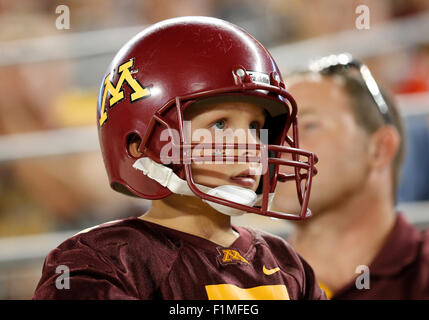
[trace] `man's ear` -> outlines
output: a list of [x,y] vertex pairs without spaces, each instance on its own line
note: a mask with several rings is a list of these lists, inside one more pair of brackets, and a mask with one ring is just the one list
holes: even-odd
[[143,154],[138,150],[140,145],[142,141],[139,135],[135,134],[131,134],[128,138],[127,140],[127,144],[128,152],[132,157],[136,158],[140,158]]
[[392,164],[400,146],[401,138],[397,130],[394,126],[389,125],[385,125],[373,133],[370,138],[370,152],[371,162],[373,167],[382,169]]

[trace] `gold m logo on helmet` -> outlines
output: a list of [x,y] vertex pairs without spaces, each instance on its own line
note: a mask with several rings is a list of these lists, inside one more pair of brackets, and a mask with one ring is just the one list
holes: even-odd
[[119,66],[118,71],[120,75],[119,79],[115,87],[109,80],[111,73],[107,75],[104,81],[104,86],[100,112],[99,125],[102,126],[107,119],[106,105],[107,93],[110,93],[111,96],[108,102],[110,107],[114,106],[117,103],[125,99],[125,95],[123,87],[124,83],[127,83],[128,85],[133,91],[130,95],[130,101],[133,102],[140,99],[150,96],[150,92],[148,88],[142,86],[137,80],[132,77],[131,69],[134,65],[134,59],[131,59]]

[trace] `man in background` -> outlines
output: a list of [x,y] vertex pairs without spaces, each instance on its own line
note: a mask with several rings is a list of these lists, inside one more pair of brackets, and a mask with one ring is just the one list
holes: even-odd
[[[347,54],[324,57],[312,64],[311,70],[293,75],[288,80],[288,89],[299,105],[300,147],[315,151],[319,158],[318,175],[313,181],[312,194],[309,206],[314,216],[308,220],[294,223],[294,228],[289,240],[295,248],[313,267],[321,286],[331,299],[429,299],[429,233],[423,233],[406,221],[403,215],[395,211],[396,193],[404,151],[404,136],[402,123],[397,109],[389,96],[381,93],[368,68]],[[296,211],[300,206],[292,200],[292,185],[280,183],[277,188],[274,206],[283,211]]]

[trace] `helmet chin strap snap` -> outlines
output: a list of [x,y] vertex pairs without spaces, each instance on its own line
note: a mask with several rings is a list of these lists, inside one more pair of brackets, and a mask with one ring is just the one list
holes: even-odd
[[[191,196],[196,196],[192,190],[188,186],[187,181],[180,178],[174,173],[172,169],[158,163],[147,157],[143,157],[134,162],[133,167],[141,172],[148,177],[160,183],[163,187],[167,187],[172,192],[176,194]],[[203,192],[209,195],[234,202],[239,204],[252,207],[261,202],[262,198],[253,191],[245,188],[233,185],[223,185],[213,188],[198,184],[195,185]],[[231,216],[236,216],[244,214],[245,211],[203,199],[203,201],[219,212]],[[269,205],[271,203],[274,193],[269,194]]]

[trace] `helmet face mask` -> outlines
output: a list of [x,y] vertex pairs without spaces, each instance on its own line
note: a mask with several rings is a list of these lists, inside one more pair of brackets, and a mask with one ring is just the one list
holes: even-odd
[[[201,198],[221,212],[232,215],[248,212],[280,218],[301,219],[309,217],[312,213],[307,209],[316,157],[311,153],[298,148],[297,107],[295,101],[286,91],[278,69],[273,59],[260,43],[242,29],[219,19],[200,17],[186,17],[167,20],[155,25],[139,34],[123,47],[113,61],[110,70],[101,87],[97,114],[100,143],[110,183],[115,190],[132,194],[148,199],[162,199],[174,193],[191,194]],[[188,141],[183,112],[190,104],[207,98],[233,95],[258,97],[282,107],[282,111],[266,110],[275,123],[276,133],[268,138],[266,142],[251,144],[230,143],[221,145],[222,153],[212,155],[204,161],[259,163],[262,172],[256,200],[245,190],[223,186],[219,188],[208,188],[195,183],[191,166],[196,148],[211,150],[220,149],[218,144],[199,144]],[[301,211],[299,215],[270,211],[270,202],[278,181],[295,180],[298,198],[301,204]],[[128,153],[128,141],[133,134],[139,136],[142,141],[139,147],[143,162]],[[238,157],[227,155],[245,149],[257,150],[257,156]],[[174,154],[169,159],[173,164],[161,159],[161,152],[168,142]],[[292,137],[286,134],[291,129]],[[285,167],[289,174],[282,173]],[[167,131],[169,139],[163,136]]]

